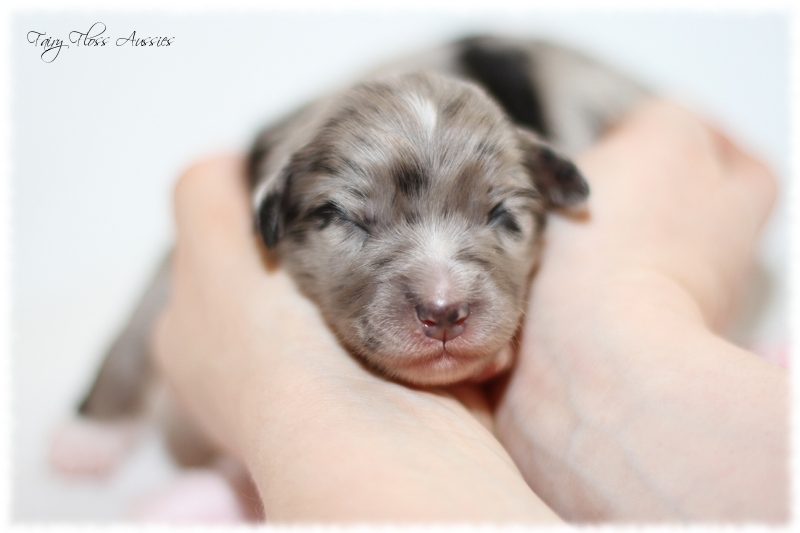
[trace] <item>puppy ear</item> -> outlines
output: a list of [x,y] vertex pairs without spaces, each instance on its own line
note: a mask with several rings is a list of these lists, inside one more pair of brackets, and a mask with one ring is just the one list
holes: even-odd
[[568,207],[578,204],[586,199],[589,193],[589,186],[583,176],[574,163],[541,140],[533,132],[518,127],[518,135],[524,155],[524,162],[536,186],[543,195],[549,207]]
[[263,197],[256,209],[256,227],[264,243],[269,250],[274,249],[283,233],[284,229],[280,206],[282,202],[282,191],[278,190],[272,190]]
[[248,154],[246,169],[248,182],[252,195],[254,218],[254,231],[258,232],[267,248],[272,250],[285,232],[287,203],[290,178],[291,157],[288,161],[274,161],[275,149],[286,137],[287,130],[290,129],[298,112],[263,130],[258,134]]
[[267,248],[273,250],[284,233],[287,220],[286,215],[286,203],[291,174],[287,166],[272,175],[265,178],[256,188],[254,192],[254,216],[255,229],[260,235]]

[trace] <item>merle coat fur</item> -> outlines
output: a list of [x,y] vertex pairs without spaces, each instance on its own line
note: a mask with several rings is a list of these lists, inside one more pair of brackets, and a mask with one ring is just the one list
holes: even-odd
[[[256,228],[265,245],[317,305],[342,343],[368,366],[387,377],[420,385],[443,385],[495,372],[511,363],[507,347],[518,327],[548,210],[579,205],[589,193],[587,182],[568,157],[591,144],[603,130],[647,95],[645,88],[607,67],[563,47],[540,41],[480,37],[467,39],[378,68],[354,86],[311,103],[261,132],[250,153],[248,169]],[[112,347],[93,387],[80,407],[81,414],[97,418],[114,418],[133,411],[141,404],[142,384],[149,372],[145,340],[167,291],[166,263],[129,325]]]

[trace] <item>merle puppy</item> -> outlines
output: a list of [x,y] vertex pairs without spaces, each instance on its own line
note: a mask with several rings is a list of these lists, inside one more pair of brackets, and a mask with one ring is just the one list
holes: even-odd
[[[371,368],[388,377],[417,385],[439,385],[487,377],[510,365],[508,345],[519,324],[530,276],[536,262],[547,210],[580,204],[588,194],[587,184],[568,156],[592,142],[602,130],[646,95],[645,89],[614,71],[572,51],[545,42],[483,37],[466,39],[384,67],[350,88],[310,104],[260,134],[250,154],[249,173],[256,227],[268,249],[295,278],[300,288],[316,303],[343,344]],[[81,415],[97,419],[120,418],[140,409],[149,372],[146,338],[168,290],[166,268],[162,269],[128,325],[111,348],[96,381],[80,408]]]

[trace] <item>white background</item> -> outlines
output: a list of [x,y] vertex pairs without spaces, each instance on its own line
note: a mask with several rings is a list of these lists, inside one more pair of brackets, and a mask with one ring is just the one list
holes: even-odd
[[[665,93],[676,96],[715,119],[748,146],[762,155],[777,173],[785,194],[789,173],[789,18],[779,13],[737,12],[579,12],[559,14],[519,10],[502,12],[276,12],[151,15],[93,12],[22,14],[13,16],[10,35],[12,60],[11,100],[12,310],[12,517],[17,521],[118,520],[133,499],[174,476],[154,436],[106,483],[69,482],[49,473],[44,460],[49,432],[68,414],[90,380],[103,351],[135,301],[156,262],[171,241],[170,186],[183,167],[198,157],[220,150],[243,150],[258,126],[384,60],[468,33],[486,31],[552,37],[604,58]],[[761,247],[762,274],[756,286],[755,310],[740,326],[737,338],[749,342],[780,343],[786,339],[788,233],[786,195],[782,195]],[[41,51],[25,41],[30,29],[66,40],[71,30],[85,31],[97,20],[106,24],[110,44],[100,49],[68,48],[50,65],[38,58]],[[175,36],[174,44],[166,48],[117,48],[113,41],[136,30],[138,36]]]

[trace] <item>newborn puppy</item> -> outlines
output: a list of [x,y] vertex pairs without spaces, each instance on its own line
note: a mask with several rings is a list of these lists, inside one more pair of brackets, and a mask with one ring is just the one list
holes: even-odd
[[542,137],[574,150],[594,138],[604,126],[645,93],[638,86],[573,53],[542,43],[481,38],[464,40],[426,57],[389,67],[363,83],[308,108],[260,136],[250,156],[250,174],[257,225],[264,242],[320,310],[344,344],[371,367],[392,378],[419,385],[444,385],[475,377],[486,378],[510,364],[509,343],[519,323],[547,209],[576,205],[588,195],[588,186],[574,165]]
[[[519,324],[548,209],[573,206],[587,198],[588,185],[567,156],[588,146],[601,132],[647,94],[645,89],[610,69],[569,50],[543,42],[485,37],[466,39],[384,67],[351,88],[312,103],[260,134],[250,154],[249,167],[255,224],[267,248],[294,277],[300,287],[318,306],[341,342],[370,367],[388,377],[415,385],[444,385],[467,379],[485,379],[510,364],[509,344]],[[110,349],[93,386],[79,408],[80,415],[93,420],[124,420],[142,411],[151,379],[147,339],[168,292],[168,264],[166,260],[128,324]]]
[[344,344],[372,367],[393,378],[420,385],[445,385],[469,378],[484,370],[509,342],[518,325],[529,276],[535,261],[546,208],[575,204],[585,198],[589,188],[574,165],[543,142],[533,132],[515,124],[493,98],[478,85],[427,71],[367,81],[334,98],[319,114],[304,119],[310,123],[310,136],[286,142],[287,159],[271,162],[268,133],[254,151],[251,166],[257,224],[264,242],[315,303]]

